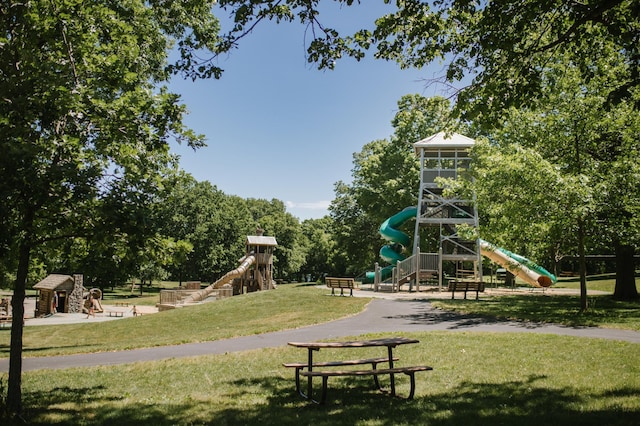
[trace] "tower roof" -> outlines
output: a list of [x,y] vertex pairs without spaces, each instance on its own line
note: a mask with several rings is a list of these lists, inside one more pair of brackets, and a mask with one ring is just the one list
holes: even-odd
[[278,245],[276,240],[275,237],[269,236],[247,236],[247,244],[249,245],[268,246],[276,246]]
[[414,143],[414,147],[416,154],[419,154],[420,150],[423,149],[427,150],[432,149],[465,150],[471,148],[474,144],[476,140],[457,133],[448,134],[444,132],[440,132]]

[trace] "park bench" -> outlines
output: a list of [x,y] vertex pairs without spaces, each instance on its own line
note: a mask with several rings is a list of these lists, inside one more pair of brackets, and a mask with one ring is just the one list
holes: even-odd
[[355,280],[352,278],[343,278],[329,277],[325,277],[325,283],[327,287],[331,288],[332,292],[331,294],[335,296],[335,289],[338,288],[340,289],[340,295],[344,295],[344,290],[349,288],[350,292],[350,296],[353,296],[353,290],[355,287]]
[[[299,373],[306,377],[322,377],[322,392],[320,402],[322,405],[326,400],[328,377],[362,376],[369,375],[374,376],[374,379],[379,389],[382,390],[378,383],[377,376],[387,374],[391,375],[398,374],[404,374],[410,376],[410,392],[406,399],[413,399],[415,392],[415,373],[419,371],[429,371],[434,368],[427,366],[408,366],[404,367],[399,367],[379,369],[363,370],[341,370],[313,371],[303,371]],[[395,397],[395,387],[392,386],[391,394]]]
[[448,291],[452,292],[452,299],[454,299],[455,292],[464,292],[464,299],[467,299],[467,292],[476,291],[476,301],[479,297],[479,292],[485,292],[485,286],[483,282],[463,280],[451,280],[448,284]]
[[109,318],[110,317],[123,317],[124,313],[125,312],[119,311],[108,311]]

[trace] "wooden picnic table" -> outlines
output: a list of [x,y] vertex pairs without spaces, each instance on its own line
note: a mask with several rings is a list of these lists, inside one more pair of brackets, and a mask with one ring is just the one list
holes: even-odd
[[[323,389],[321,403],[326,400],[327,380],[329,376],[353,376],[372,375],[377,386],[381,389],[377,377],[382,374],[389,374],[391,395],[395,395],[395,374],[401,373],[410,375],[411,381],[411,392],[408,400],[413,397],[415,386],[414,372],[430,370],[433,368],[427,366],[395,367],[393,362],[399,360],[393,356],[393,348],[402,345],[419,343],[419,340],[400,337],[390,337],[390,338],[337,342],[288,342],[291,346],[308,349],[307,363],[294,363],[284,364],[285,367],[296,367],[296,388],[299,394],[305,398],[315,402],[312,397],[313,391],[313,377],[323,377]],[[363,359],[334,361],[314,363],[313,354],[321,349],[371,348],[372,347],[387,347],[386,357]],[[329,367],[353,365],[362,365],[371,364],[373,369],[367,370],[337,370],[316,371],[313,367]],[[307,377],[307,390],[306,395],[300,390],[299,375]],[[389,367],[381,369],[376,368],[378,363],[384,363]]]

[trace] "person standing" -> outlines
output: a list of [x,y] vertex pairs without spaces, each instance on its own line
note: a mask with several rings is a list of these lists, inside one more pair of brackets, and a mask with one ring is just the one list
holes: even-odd
[[88,311],[87,320],[91,316],[95,317],[94,298],[92,293],[89,293],[88,302]]
[[51,314],[53,314],[57,313],[58,303],[58,293],[55,291],[53,291],[52,299],[52,303]]

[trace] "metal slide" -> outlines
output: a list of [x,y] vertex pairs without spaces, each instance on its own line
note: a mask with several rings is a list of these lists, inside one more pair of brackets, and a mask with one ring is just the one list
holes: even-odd
[[204,289],[196,292],[184,299],[184,304],[200,302],[211,294],[215,290],[243,275],[249,267],[251,265],[255,262],[255,255],[244,256],[240,261],[241,263],[239,267],[227,273],[216,281]]
[[557,280],[556,276],[547,271],[546,269],[521,256],[480,239],[480,248],[481,254],[499,265],[503,267],[516,276],[531,285],[537,287],[548,287],[554,284]]

